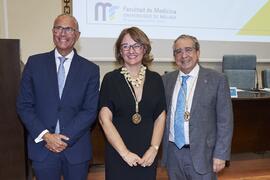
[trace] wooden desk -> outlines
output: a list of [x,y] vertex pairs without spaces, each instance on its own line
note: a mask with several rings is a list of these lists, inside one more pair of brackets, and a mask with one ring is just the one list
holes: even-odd
[[233,98],[232,100],[234,115],[234,131],[232,143],[232,153],[255,152],[261,152],[265,151],[270,150],[270,139],[269,141],[270,135],[270,93],[266,92],[238,92],[238,98]]
[[91,138],[93,150],[93,158],[91,164],[97,165],[101,165],[104,164],[105,160],[104,161],[105,147],[105,136],[102,129],[97,119],[97,121],[93,127],[92,130],[91,134]]
[[[238,98],[234,98],[232,99],[234,115],[234,133],[232,143],[232,153],[255,152],[260,152],[270,150],[270,93],[256,92],[240,92]],[[93,154],[94,157],[92,163],[95,164],[104,164],[104,146],[105,138],[101,128],[98,122],[94,127],[92,132]]]

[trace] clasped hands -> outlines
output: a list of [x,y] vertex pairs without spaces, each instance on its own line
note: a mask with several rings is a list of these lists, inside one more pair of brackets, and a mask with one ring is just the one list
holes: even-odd
[[143,167],[151,166],[154,161],[155,158],[158,152],[156,149],[151,146],[150,147],[145,153],[142,158],[140,157],[136,154],[128,150],[127,151],[124,155],[122,155],[123,160],[130,166],[132,167],[134,166],[141,165]]
[[47,133],[43,136],[43,139],[46,143],[45,147],[49,150],[55,153],[59,153],[66,149],[68,145],[67,143],[62,140],[68,140],[70,139],[66,136],[61,134],[57,134]]

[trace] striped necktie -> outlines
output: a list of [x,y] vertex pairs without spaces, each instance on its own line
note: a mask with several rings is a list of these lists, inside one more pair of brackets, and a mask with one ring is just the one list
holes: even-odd
[[[58,67],[58,73],[57,71],[58,79],[58,83],[59,95],[60,99],[62,97],[62,93],[64,88],[65,82],[65,74],[64,63],[66,59],[65,57],[58,57],[60,61],[60,63]],[[58,118],[55,130],[55,133],[59,134],[60,132],[60,125],[59,120]]]
[[174,139],[176,146],[180,149],[184,146],[185,142],[184,131],[184,116],[186,99],[187,85],[187,83],[186,82],[189,77],[190,76],[182,76],[181,75],[182,79],[181,87],[178,93],[176,108],[174,120]]

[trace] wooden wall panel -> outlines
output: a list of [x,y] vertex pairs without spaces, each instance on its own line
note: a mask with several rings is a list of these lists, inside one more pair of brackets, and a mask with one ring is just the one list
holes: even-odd
[[19,40],[0,39],[0,179],[7,180],[25,180],[26,176],[25,155],[25,151],[24,132],[23,127],[17,116],[15,104],[19,84],[20,76],[20,68],[19,45]]

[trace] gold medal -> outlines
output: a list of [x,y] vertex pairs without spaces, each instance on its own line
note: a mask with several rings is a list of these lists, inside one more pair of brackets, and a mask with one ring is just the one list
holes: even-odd
[[184,113],[184,119],[185,121],[189,121],[190,117],[190,112],[186,111]]
[[139,113],[135,113],[132,117],[132,122],[135,124],[139,124],[141,121],[141,115]]
[[183,93],[184,99],[184,107],[185,111],[183,117],[186,122],[190,120],[191,116],[189,111],[187,110],[189,109],[188,106],[189,108],[188,104],[189,100],[191,97],[191,92],[192,94],[194,87],[195,89],[195,84],[198,77],[195,78],[197,79],[194,79],[189,92],[188,96],[186,96],[187,92],[184,91],[186,90],[180,91]]

